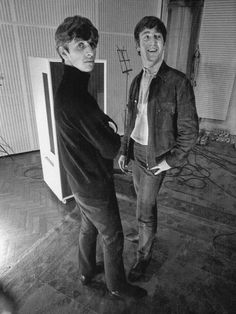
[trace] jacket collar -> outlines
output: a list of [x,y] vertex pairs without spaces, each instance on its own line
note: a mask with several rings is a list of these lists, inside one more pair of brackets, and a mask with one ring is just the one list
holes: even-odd
[[164,81],[166,81],[167,72],[169,71],[169,66],[164,62],[166,61],[163,61],[157,74],[158,78],[159,77]]

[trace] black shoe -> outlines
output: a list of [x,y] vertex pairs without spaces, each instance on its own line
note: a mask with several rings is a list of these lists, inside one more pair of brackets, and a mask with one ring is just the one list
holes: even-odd
[[140,287],[133,285],[127,283],[122,290],[119,290],[109,291],[109,295],[114,298],[119,299],[123,299],[127,297],[138,299],[145,297],[147,295],[147,291],[144,289]]
[[82,283],[82,285],[86,286],[84,285],[89,285],[91,283],[92,279],[91,277],[87,276],[81,274],[79,280],[80,278],[80,282]]
[[93,277],[103,272],[104,272],[104,265],[103,261],[96,263],[95,273],[94,271],[94,276],[89,276],[81,274],[80,276],[80,280],[82,284],[83,285],[87,285],[91,283]]
[[134,282],[139,280],[144,274],[148,265],[149,265],[150,261],[150,259],[146,260],[141,260],[136,262],[132,267],[128,275],[128,279],[130,282]]

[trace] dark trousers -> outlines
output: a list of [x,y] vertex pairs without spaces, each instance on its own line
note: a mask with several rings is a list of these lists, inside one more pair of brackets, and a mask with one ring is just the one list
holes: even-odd
[[137,196],[137,204],[136,217],[138,221],[139,235],[139,240],[137,256],[137,260],[150,260],[152,252],[152,248],[156,233],[157,229],[157,196],[164,178],[165,176],[165,171],[158,175],[154,175],[151,171],[147,169],[146,162],[146,146],[134,142],[134,160],[132,164],[132,168],[133,178],[134,185]]
[[96,263],[96,245],[98,232],[101,234],[103,250],[106,283],[109,290],[115,290],[120,289],[125,282],[125,273],[123,261],[123,253],[124,239],[120,216],[115,191],[113,183],[104,199],[97,199],[95,194],[94,199],[79,196],[76,192],[74,195],[75,199],[81,211],[81,225],[79,237],[79,265],[80,273],[87,276],[93,276],[95,271]]

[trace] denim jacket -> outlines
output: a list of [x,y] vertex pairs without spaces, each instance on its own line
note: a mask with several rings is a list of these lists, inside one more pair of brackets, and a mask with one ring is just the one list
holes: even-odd
[[[146,167],[149,168],[156,166],[161,160],[165,159],[168,164],[172,167],[179,166],[183,164],[189,152],[196,142],[199,128],[193,89],[185,74],[177,70],[170,67],[163,61],[163,62],[157,74],[153,79],[150,86],[149,92],[147,113],[149,133],[146,158]],[[122,141],[121,154],[126,156],[126,162],[133,158],[133,141],[130,136],[134,127],[136,117],[140,84],[142,76],[142,70],[134,79],[131,84],[129,95],[127,121],[125,128],[125,132]]]

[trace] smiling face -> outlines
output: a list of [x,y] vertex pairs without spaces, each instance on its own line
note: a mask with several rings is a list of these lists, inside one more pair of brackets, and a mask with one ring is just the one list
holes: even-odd
[[66,48],[64,47],[60,47],[61,51],[60,52],[63,57],[64,61],[65,59],[65,64],[73,66],[79,69],[80,71],[85,72],[90,72],[93,70],[95,61],[96,53],[96,44],[91,40],[87,40],[87,41],[79,38],[75,38],[75,39],[68,43]]
[[165,43],[164,45],[164,40],[162,34],[155,29],[157,28],[153,28],[151,29],[145,28],[139,35],[139,45],[137,46],[137,50],[140,51],[141,59],[142,59],[142,63],[145,68],[150,68],[161,62],[163,58]]

